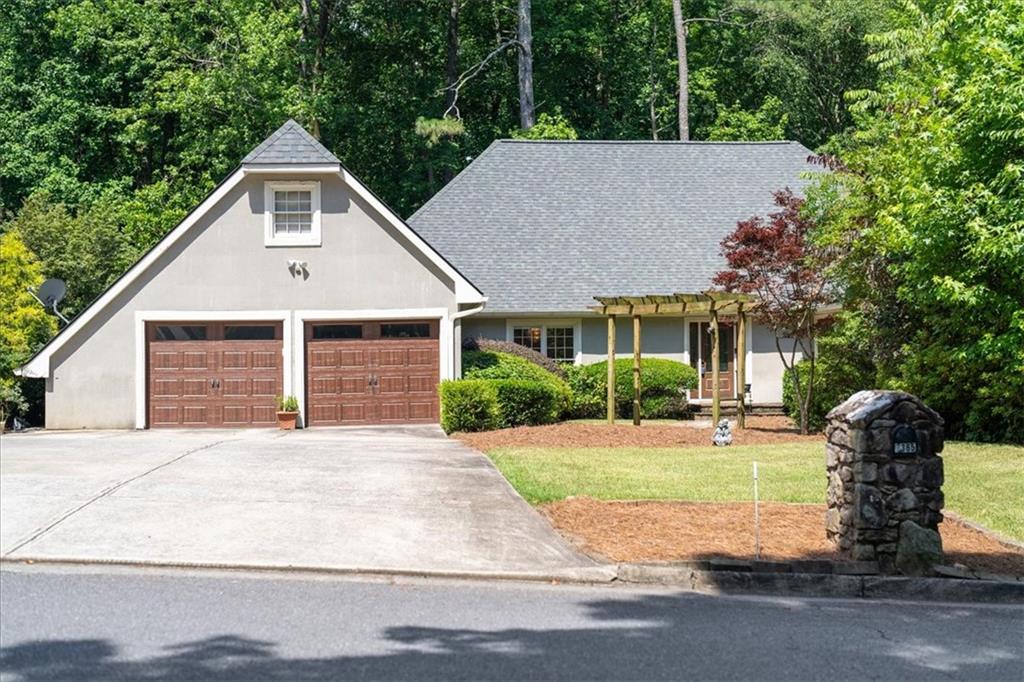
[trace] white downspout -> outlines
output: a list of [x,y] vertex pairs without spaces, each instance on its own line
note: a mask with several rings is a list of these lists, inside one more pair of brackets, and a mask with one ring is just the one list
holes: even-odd
[[452,369],[451,376],[457,379],[461,379],[461,344],[462,340],[460,333],[458,340],[455,339],[455,328],[457,324],[461,327],[461,324],[457,322],[463,318],[481,312],[485,307],[488,299],[484,298],[480,304],[472,308],[457,312],[450,316],[452,324],[453,346]]

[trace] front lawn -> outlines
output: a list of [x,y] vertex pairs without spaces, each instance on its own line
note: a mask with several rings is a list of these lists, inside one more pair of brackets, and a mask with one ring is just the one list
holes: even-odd
[[[488,450],[488,455],[523,497],[533,504],[552,502],[572,496],[586,496],[602,500],[625,500],[744,501],[752,499],[751,462],[758,460],[760,498],[765,501],[817,503],[825,502],[824,442],[800,442],[724,447],[665,448],[563,448],[507,446]],[[1024,447],[975,444],[948,442],[944,453],[946,480],[944,488],[947,509],[1014,538],[1024,539]]]

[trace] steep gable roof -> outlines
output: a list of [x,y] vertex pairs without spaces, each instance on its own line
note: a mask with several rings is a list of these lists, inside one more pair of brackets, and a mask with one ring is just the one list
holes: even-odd
[[789,187],[799,193],[807,183],[805,172],[819,170],[807,162],[811,152],[796,142],[723,143],[548,141],[502,140],[496,141],[407,221],[489,296],[488,312],[575,312],[587,310],[596,295],[638,295],[706,290],[724,262],[720,255],[720,242],[741,219],[774,211],[773,192]]
[[155,264],[168,249],[191,230],[194,225],[250,173],[278,173],[284,166],[298,165],[301,172],[334,173],[351,189],[410,241],[413,247],[455,281],[456,302],[478,305],[488,300],[480,290],[355,176],[332,154],[294,120],[290,119],[250,152],[241,165],[225,178],[175,227],[155,244],[137,261],[41,348],[22,366],[14,371],[17,375],[29,377],[49,377],[51,356],[105,308],[114,303],[129,285]]
[[242,165],[263,164],[305,164],[340,163],[339,159],[335,156],[293,119],[290,119],[242,159]]

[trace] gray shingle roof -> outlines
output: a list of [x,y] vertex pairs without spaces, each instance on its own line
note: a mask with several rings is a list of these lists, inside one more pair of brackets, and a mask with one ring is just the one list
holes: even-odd
[[242,161],[242,165],[263,164],[306,164],[341,163],[338,159],[293,119],[289,119],[286,123],[250,152]]
[[796,142],[740,143],[498,141],[491,145],[458,176],[408,219],[408,223],[489,297],[487,312],[566,312],[587,310],[596,295],[637,295],[704,291],[724,264],[719,244],[740,220],[774,211],[772,192],[788,187],[800,193],[808,181],[802,174],[819,169],[807,163],[811,152]]

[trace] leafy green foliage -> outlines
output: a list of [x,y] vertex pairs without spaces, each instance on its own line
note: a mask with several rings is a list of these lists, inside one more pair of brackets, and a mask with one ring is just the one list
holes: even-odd
[[559,377],[564,379],[566,375],[564,365],[531,348],[509,341],[495,340],[481,337],[466,340],[463,345],[464,351],[474,351],[481,350],[508,354],[520,357],[538,366]]
[[487,351],[464,351],[462,355],[463,377],[467,379],[512,379],[536,382],[550,386],[559,395],[563,408],[569,403],[569,390],[565,381],[551,372],[519,356],[501,352]]
[[490,380],[497,393],[499,423],[502,428],[506,428],[527,425],[539,425],[552,423],[558,420],[564,408],[565,396],[551,384],[537,381],[514,379]]
[[578,140],[578,133],[565,116],[558,112],[554,114],[541,113],[534,126],[527,130],[517,128],[512,131],[512,137],[519,139],[542,140]]
[[20,379],[14,376],[13,371],[21,365],[56,332],[56,320],[27,292],[30,287],[34,289],[44,280],[41,266],[37,258],[27,248],[17,232],[9,231],[0,235],[0,421],[6,421],[9,414],[21,414],[29,407],[23,393]]
[[719,109],[718,115],[708,131],[708,139],[716,141],[764,141],[785,139],[785,132],[788,122],[788,116],[780,99],[770,95],[757,111],[747,111],[737,103],[730,107]]
[[288,396],[277,396],[275,401],[277,406],[277,410],[283,412],[299,412],[299,403],[297,397],[293,395]]
[[483,380],[446,380],[441,383],[439,388],[441,407],[441,426],[446,433],[483,431],[498,428],[500,417],[496,388],[493,381]]
[[[642,358],[641,363],[641,413],[644,418],[684,418],[690,415],[686,391],[699,385],[697,373],[692,367],[676,361],[658,358]],[[605,414],[608,364],[606,360],[573,371],[587,376],[574,376],[572,380],[579,393],[573,396],[572,408],[576,417],[599,417]],[[617,359],[615,363],[617,415],[623,417],[631,416],[633,395],[632,359]]]
[[912,391],[946,418],[949,434],[974,439],[1024,442],[1024,168],[1024,36],[1018,17],[1024,15],[1024,0],[944,2],[919,7],[906,2],[895,29],[872,37],[873,60],[884,75],[877,88],[856,94],[856,131],[832,145],[844,160],[837,173],[823,180],[812,199],[827,226],[820,238],[842,249],[831,274],[847,289],[846,306],[864,330],[881,385]]

